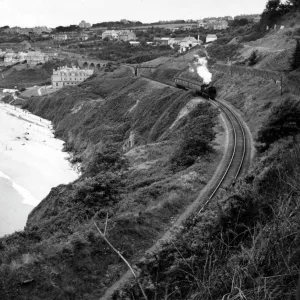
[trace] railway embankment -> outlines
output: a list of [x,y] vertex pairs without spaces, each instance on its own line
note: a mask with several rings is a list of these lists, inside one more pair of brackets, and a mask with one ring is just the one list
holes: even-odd
[[[231,75],[216,71],[213,77],[213,84],[217,87],[218,97],[228,102],[245,121],[253,135],[256,153],[252,169],[232,186],[220,193],[216,200],[209,203],[204,210],[187,220],[174,236],[173,240],[164,244],[161,250],[138,264],[139,278],[149,299],[160,299],[168,295],[168,299],[235,299],[242,296],[248,299],[260,299],[273,295],[274,299],[294,298],[298,277],[299,264],[298,257],[300,236],[297,232],[300,214],[298,208],[299,193],[296,188],[299,183],[299,132],[299,117],[300,109],[298,96],[283,91],[283,95],[273,79],[236,74]],[[115,299],[126,299],[126,297],[138,297],[140,291],[136,283],[132,282],[114,294]]]
[[[172,225],[146,252],[146,253],[138,263],[142,264],[147,262],[147,255],[155,256],[160,254],[165,243],[170,243],[178,233],[178,228],[182,228],[182,225],[192,216],[195,218],[215,199],[219,192],[229,187],[236,182],[241,175],[247,173],[251,163],[252,153],[252,138],[249,130],[244,122],[240,118],[233,108],[228,107],[227,103],[216,101],[210,101],[212,106],[216,107],[221,112],[220,119],[225,129],[226,134],[223,140],[224,147],[224,151],[222,159],[209,180],[203,189],[199,193],[195,199],[174,221]],[[129,270],[119,279],[112,286],[107,289],[105,293],[100,299],[105,300],[112,299],[113,295],[116,295],[124,286],[128,285],[133,278],[133,273]]]
[[53,188],[49,194],[30,214],[25,230],[1,239],[1,261],[0,274],[1,278],[0,299],[22,297],[26,299],[33,296],[45,299],[75,297],[75,299],[97,299],[124,271],[126,267],[102,240],[93,224],[95,220],[102,230],[108,217],[107,236],[129,261],[135,262],[175,220],[195,198],[209,180],[222,158],[222,127],[218,122],[218,111],[203,101],[172,126],[180,113],[194,96],[190,93],[141,78],[126,77],[119,69],[115,73],[102,74],[76,87],[67,87],[50,95],[30,98],[24,107],[37,115],[52,120],[56,135],[65,141],[65,150],[73,153],[73,162],[80,161],[83,168],[81,177],[73,183]]

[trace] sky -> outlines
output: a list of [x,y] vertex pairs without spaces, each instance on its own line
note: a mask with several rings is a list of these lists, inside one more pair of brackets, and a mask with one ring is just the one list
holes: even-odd
[[0,9],[1,11],[0,26],[18,26],[25,27],[42,26],[55,27],[60,25],[64,26],[72,24],[79,24],[80,21],[84,20],[91,23],[98,23],[106,21],[118,21],[122,19],[133,20],[137,20],[143,22],[153,22],[161,20],[188,19],[199,19],[207,17],[228,16],[233,16],[243,14],[261,13],[265,7],[267,0],[26,0],[0,0]]

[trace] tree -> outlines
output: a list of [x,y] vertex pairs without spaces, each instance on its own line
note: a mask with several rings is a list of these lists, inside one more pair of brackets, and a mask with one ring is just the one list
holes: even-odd
[[259,151],[263,151],[268,149],[271,144],[280,139],[290,136],[294,136],[300,133],[300,107],[299,103],[295,100],[288,98],[286,98],[282,103],[272,109],[269,117],[262,125],[257,135],[257,142],[264,144],[260,147]]
[[299,68],[300,66],[300,44],[298,39],[297,42],[296,47],[291,60],[291,66],[290,64],[291,70],[295,70]]
[[292,6],[297,9],[298,8],[300,7],[300,0],[288,0],[287,3],[287,4]]
[[249,58],[249,66],[252,66],[256,64],[257,62],[257,56],[256,51],[253,51]]

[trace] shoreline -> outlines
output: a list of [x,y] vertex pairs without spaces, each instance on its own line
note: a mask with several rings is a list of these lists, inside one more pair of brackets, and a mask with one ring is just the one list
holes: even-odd
[[[11,233],[16,230],[22,230],[26,224],[28,213],[47,196],[52,188],[60,184],[67,184],[77,179],[80,175],[70,163],[70,155],[62,151],[64,142],[54,137],[52,124],[49,120],[45,120],[22,109],[11,105],[0,102],[0,188],[5,192],[0,194],[0,204],[1,208],[0,217],[0,235]],[[9,224],[7,230],[6,229],[4,224]],[[27,212],[24,216],[24,210]]]

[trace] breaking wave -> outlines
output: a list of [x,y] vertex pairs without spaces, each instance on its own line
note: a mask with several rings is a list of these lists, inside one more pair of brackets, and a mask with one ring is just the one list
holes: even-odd
[[38,204],[39,202],[38,200],[34,198],[30,192],[23,187],[12,180],[9,176],[4,173],[0,171],[0,178],[3,178],[9,181],[13,187],[23,199],[22,203],[32,205],[34,206]]

